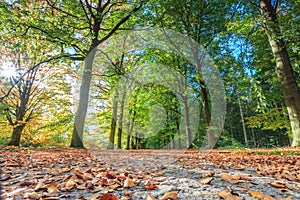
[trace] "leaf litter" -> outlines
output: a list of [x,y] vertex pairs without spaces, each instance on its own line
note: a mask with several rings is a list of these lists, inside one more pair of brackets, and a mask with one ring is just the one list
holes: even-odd
[[[152,191],[159,191],[168,181],[170,177],[168,170],[172,168],[189,173],[196,171],[200,177],[187,177],[191,179],[196,179],[200,185],[214,186],[218,188],[216,194],[219,199],[283,199],[281,200],[299,199],[300,191],[300,159],[299,154],[288,154],[274,155],[269,153],[261,154],[246,151],[236,152],[213,151],[155,150],[133,150],[129,151],[115,150],[97,150],[63,149],[54,148],[48,149],[40,149],[0,147],[1,156],[0,160],[1,172],[1,199],[69,199],[94,200],[98,199],[105,200],[125,200],[134,199],[135,192],[142,191],[146,194],[141,199],[154,200],[152,199],[170,200],[184,199],[184,190],[180,188],[180,180],[173,188],[158,195]],[[257,190],[258,185],[265,187],[273,188],[277,195]],[[193,190],[200,190],[197,185]]]

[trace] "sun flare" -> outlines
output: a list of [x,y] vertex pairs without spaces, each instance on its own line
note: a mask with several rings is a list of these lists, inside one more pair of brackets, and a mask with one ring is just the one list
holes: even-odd
[[13,66],[13,63],[9,62],[5,63],[3,63],[0,69],[0,75],[5,78],[9,78],[15,76],[16,74],[16,70]]

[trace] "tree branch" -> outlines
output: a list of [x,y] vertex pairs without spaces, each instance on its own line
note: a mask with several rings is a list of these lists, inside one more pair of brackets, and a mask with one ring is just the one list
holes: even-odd
[[70,13],[54,6],[56,5],[54,3],[53,6],[49,0],[46,0],[47,4],[52,8],[56,10],[69,16],[73,17],[77,19],[79,19],[79,17]]
[[17,79],[14,82],[8,91],[4,96],[0,97],[0,102],[1,102],[10,95],[13,89],[17,85],[18,85],[21,80],[23,80],[24,76],[26,75],[40,66],[40,65],[51,62],[51,61],[63,58],[68,58],[71,56],[69,55],[61,55],[59,56],[50,58],[46,60],[42,61],[39,63],[33,66],[24,73]]
[[255,7],[259,9],[260,11],[261,7],[257,4],[255,3],[250,0],[246,0]]
[[120,26],[128,20],[132,14],[136,12],[142,7],[143,3],[142,2],[139,6],[134,8],[129,14],[119,21],[107,35],[97,42],[99,43],[94,46],[94,47],[98,46],[101,43],[105,41],[109,38],[118,30]]

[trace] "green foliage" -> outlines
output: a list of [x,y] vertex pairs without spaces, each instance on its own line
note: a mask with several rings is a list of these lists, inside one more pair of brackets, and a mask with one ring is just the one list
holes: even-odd
[[234,138],[233,138],[229,136],[224,136],[222,134],[218,140],[217,144],[218,148],[228,149],[245,148],[245,145],[242,144]]
[[[247,122],[246,132],[251,145],[258,147],[268,147],[286,145],[291,130],[280,84],[275,71],[275,61],[264,30],[264,22],[259,10],[247,1],[223,1],[217,0],[207,1],[172,0],[156,1],[148,0],[140,13],[135,14],[131,19],[115,30],[117,34],[124,29],[156,26],[177,31],[189,36],[205,48],[218,66],[223,79],[227,97],[228,109],[224,133],[217,142],[219,148],[244,148],[241,120],[237,96],[239,92],[242,112]],[[22,146],[65,146],[69,141],[73,124],[72,101],[72,82],[79,79],[78,72],[83,72],[84,65],[78,62],[74,63],[68,59],[84,59],[92,46],[104,41],[119,21],[130,13],[144,1],[113,1],[100,12],[96,10],[97,1],[93,1],[92,7],[82,1],[16,1],[0,1],[1,23],[0,39],[2,64],[13,59],[16,54],[20,56],[19,77],[37,63],[60,56],[60,59],[54,59],[49,64],[44,63],[36,69],[37,77],[33,80],[35,89],[32,93],[27,109],[34,112],[31,116],[27,113],[21,121],[28,119],[21,142]],[[88,118],[84,137],[90,147],[103,147],[107,145],[107,138],[111,130],[113,103],[112,98],[120,80],[130,71],[141,65],[166,65],[183,76],[192,88],[195,100],[202,102],[200,85],[202,78],[196,71],[193,66],[178,55],[156,49],[131,50],[127,52],[115,51],[115,47],[124,48],[125,41],[108,41],[105,51],[112,59],[103,54],[96,57],[100,63],[93,70],[94,75],[90,90],[94,113]],[[183,112],[177,96],[169,88],[156,83],[141,86],[134,90],[127,102],[127,111],[122,121],[123,127],[123,147],[128,134],[144,137],[143,142],[146,148],[162,148],[180,138],[185,145],[184,133],[178,134],[178,129],[185,125],[180,123]],[[300,38],[300,2],[296,0],[290,0],[283,2],[279,1],[278,12],[279,24],[294,68],[296,79],[300,82],[300,41],[296,38]],[[6,143],[9,139],[13,126],[9,125],[8,118],[16,121],[14,113],[18,100],[16,87],[5,101],[0,102],[0,127],[1,131],[0,144]],[[193,144],[196,149],[200,147],[206,135],[206,127],[203,110],[201,110],[200,125]],[[0,77],[1,97],[9,90],[14,79]],[[25,77],[15,86],[25,89],[30,77]],[[148,76],[159,76],[164,70],[149,70]],[[116,98],[119,106],[122,104],[122,90]],[[93,132],[87,127],[100,126],[99,130]],[[117,120],[120,120],[121,112],[118,108]],[[93,13],[98,16],[93,19]],[[100,24],[95,25],[98,19]]]
[[288,131],[286,132],[290,132],[290,126],[288,117],[286,109],[270,108],[267,112],[259,114],[258,114],[254,116],[247,117],[247,125],[251,128],[259,128],[262,130],[271,130],[275,131],[279,129],[282,129]]

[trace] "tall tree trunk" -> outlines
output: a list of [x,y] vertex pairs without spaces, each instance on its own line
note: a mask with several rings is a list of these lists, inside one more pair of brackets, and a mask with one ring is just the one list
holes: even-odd
[[113,105],[112,109],[113,113],[112,114],[111,129],[109,137],[109,142],[108,149],[114,149],[115,138],[116,126],[117,117],[118,103],[118,99],[117,101],[118,96],[118,92],[116,89],[115,94],[113,100]]
[[184,110],[185,114],[186,131],[187,143],[187,148],[191,148],[192,146],[192,135],[190,127],[190,121],[189,110],[188,99],[187,97],[183,97]]
[[139,149],[139,136],[138,132],[136,132],[135,137],[135,149]]
[[127,136],[126,145],[126,150],[130,150],[130,143],[131,135],[128,134]]
[[130,118],[127,126],[127,131],[126,146],[126,150],[130,150],[130,143],[131,137],[131,133],[130,128],[131,130],[131,121]]
[[244,119],[243,112],[240,99],[240,95],[238,91],[237,94],[238,98],[238,102],[240,113],[241,119],[243,131],[244,136],[245,146],[248,147],[248,141],[246,129],[245,123]]
[[[202,63],[204,58],[205,58],[205,54],[200,52],[199,46],[196,47],[195,46],[193,51],[194,59],[198,73],[199,73],[199,80],[198,82],[200,86],[202,103],[206,125],[208,128],[207,134],[208,142],[209,149],[216,148],[217,139],[216,138],[214,132],[210,127],[212,127],[211,120],[211,112],[209,107],[209,103],[208,92],[204,82],[202,79],[201,74]],[[198,41],[200,44],[200,37]]]
[[253,146],[255,149],[257,146],[257,144],[254,130],[252,127],[251,131]]
[[118,137],[117,146],[120,150],[122,147],[122,137],[123,123],[124,107],[125,95],[125,91],[123,91],[120,104],[120,113],[118,121],[118,135],[117,133]]
[[177,131],[178,143],[178,148],[181,149],[182,149],[181,137],[180,130],[180,126],[179,119],[177,116],[176,121],[176,127]]
[[15,146],[19,146],[20,144],[20,142],[21,134],[25,127],[25,124],[20,124],[22,125],[19,125],[13,128],[13,130],[12,134],[11,139],[8,145]]
[[216,138],[214,134],[214,132],[210,127],[212,126],[211,121],[211,115],[209,107],[209,103],[207,90],[202,81],[199,81],[201,92],[202,103],[204,111],[204,113],[206,124],[208,128],[207,135],[208,140],[208,144],[210,149],[215,148],[216,144]]
[[92,76],[92,68],[95,55],[96,51],[96,48],[93,48],[90,52],[86,58],[85,63],[85,64],[80,91],[80,97],[77,111],[75,117],[75,122],[70,147],[80,148],[84,148],[83,141],[83,136],[84,126],[88,105],[89,93],[91,80]]
[[282,86],[285,103],[287,107],[288,112],[293,136],[292,146],[300,146],[300,90],[298,86],[294,75],[292,66],[289,55],[286,48],[286,44],[283,39],[277,17],[276,8],[272,5],[270,0],[259,0],[261,12],[264,17],[265,21],[265,31],[268,36],[269,43],[276,61],[276,67],[278,76]]

